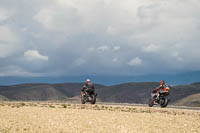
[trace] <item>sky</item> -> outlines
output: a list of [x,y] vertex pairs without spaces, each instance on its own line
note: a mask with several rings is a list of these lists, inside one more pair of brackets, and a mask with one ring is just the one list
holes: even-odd
[[152,74],[175,73],[187,72],[200,70],[200,0],[83,0],[20,0],[16,1],[12,0],[0,0],[0,76],[18,76],[31,77],[54,76],[76,76],[91,75],[96,76],[100,75],[119,76],[144,75]]

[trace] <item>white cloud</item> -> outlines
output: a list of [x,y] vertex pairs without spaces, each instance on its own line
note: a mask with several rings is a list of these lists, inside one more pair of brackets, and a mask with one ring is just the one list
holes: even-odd
[[0,69],[4,69],[4,71],[0,71],[0,76],[33,76],[31,77],[36,76],[42,76],[42,74],[38,73],[34,73],[28,72],[22,68],[18,66],[12,65],[8,65],[10,66],[7,66],[3,68]]
[[160,45],[151,44],[147,46],[142,48],[143,51],[149,53],[154,52],[152,53],[156,52],[160,52],[158,51],[162,49],[161,48]]
[[108,26],[107,31],[107,33],[113,35],[117,35],[118,32],[117,29],[112,26]]
[[102,46],[101,46],[96,49],[100,52],[104,52],[109,50],[111,48],[109,46],[106,45]]
[[88,50],[90,52],[92,52],[96,50],[100,52],[105,52],[110,50],[111,51],[115,51],[113,52],[118,51],[122,48],[119,46],[115,46],[111,47],[113,46],[103,45],[103,46],[95,47],[89,47]]
[[0,22],[6,20],[8,17],[9,19],[8,11],[6,9],[2,8],[0,8]]
[[55,28],[53,21],[53,18],[56,14],[56,12],[52,10],[47,8],[48,9],[44,9],[40,10],[36,16],[34,16],[34,19],[38,21],[40,23],[47,29],[51,30],[55,30],[56,26]]
[[113,57],[112,62],[118,62],[118,58],[114,58]]
[[80,66],[86,63],[86,61],[84,59],[80,58],[76,60],[75,59],[74,65],[76,66]]
[[42,25],[45,29],[50,31],[53,32],[63,32],[66,34],[71,34],[79,32],[82,30],[80,22],[80,16],[78,16],[77,11],[75,8],[69,7],[67,5],[63,7],[63,4],[62,6],[54,5],[56,6],[45,8],[43,8],[32,18]]
[[87,51],[91,52],[95,51],[95,48],[93,47],[91,47],[87,49],[89,50]]
[[11,31],[10,30],[7,26],[0,26],[0,57],[3,58],[4,58],[8,56],[12,55],[21,48],[18,44],[18,39],[16,35]]
[[44,56],[40,54],[37,50],[29,50],[25,52],[24,53],[24,57],[25,57],[29,60],[31,61],[36,59],[37,60],[42,60],[47,61],[48,60],[48,56]]
[[13,43],[17,41],[18,39],[15,34],[11,31],[9,27],[5,26],[0,26],[0,41],[8,42],[12,42]]
[[114,46],[113,49],[113,51],[119,51],[121,47],[119,46]]
[[180,55],[179,52],[175,51],[177,52],[172,53],[172,57],[175,57],[177,59],[175,60],[182,61],[183,61],[183,59]]
[[142,60],[138,57],[137,57],[133,59],[128,62],[128,65],[133,66],[137,66],[142,64]]

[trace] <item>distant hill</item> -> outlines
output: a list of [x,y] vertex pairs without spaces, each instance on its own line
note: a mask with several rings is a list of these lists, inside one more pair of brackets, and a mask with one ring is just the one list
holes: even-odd
[[0,101],[7,101],[9,99],[4,96],[0,95]]
[[190,72],[175,73],[159,74],[155,74],[141,75],[121,76],[111,76],[105,75],[99,76],[101,75],[94,75],[74,76],[70,76],[50,77],[33,77],[7,76],[0,76],[0,85],[10,85],[28,83],[47,83],[51,84],[67,82],[70,83],[74,83],[81,82],[88,78],[89,78],[96,82],[95,83],[107,85],[113,85],[130,82],[156,82],[161,80],[161,79],[165,80],[168,84],[175,85],[179,85],[190,84],[196,82],[198,82],[200,78],[200,71],[194,71]]
[[[25,101],[29,100],[38,101],[57,100],[66,100],[69,98],[71,98],[80,95],[80,90],[83,85],[83,83],[70,83],[54,84],[50,84],[32,83],[25,83],[27,84],[23,84],[8,86],[0,86],[0,95],[5,97],[9,100],[13,100],[18,101],[25,100]],[[105,87],[102,85],[95,85],[97,89],[100,88]]]
[[200,93],[196,94],[195,94],[188,96],[187,97],[180,100],[176,102],[176,105],[181,105],[184,106],[182,105],[187,106],[194,106],[198,107],[196,106],[200,107]]
[[98,95],[101,100],[101,101],[110,102],[128,103],[147,103],[149,97],[152,90],[159,85],[159,83],[153,82],[143,82],[139,83],[126,83],[118,85],[111,86],[105,87],[100,90],[99,89]]
[[6,97],[10,100],[58,100],[65,99],[66,97],[66,96],[62,94],[62,93],[55,89],[50,85],[46,84],[19,84],[21,85],[8,86],[0,87],[0,94]]
[[171,91],[171,95],[170,97],[172,101],[172,102],[176,102],[188,96],[200,93],[200,83],[192,83],[194,84],[186,85],[181,85],[172,87]]
[[[118,85],[110,86],[103,88],[97,93],[99,93],[99,97],[102,101],[109,102],[136,103],[145,104],[147,103],[149,98],[150,98],[150,94],[153,89],[159,85],[159,83],[153,82],[140,82],[136,83],[127,83]],[[169,103],[173,104],[177,104],[175,103],[189,96],[200,93],[200,83],[194,83],[189,85],[184,85],[169,87],[171,88],[169,97],[171,102]],[[188,106],[195,106],[193,102],[189,100],[187,103]],[[193,101],[196,100],[197,97],[193,97]]]
[[200,106],[200,82],[195,82],[197,83],[193,83],[189,85],[184,85],[178,86],[174,88],[173,93],[177,94],[173,97],[172,96],[173,101],[176,101],[176,105],[194,106]]
[[[39,101],[58,100],[62,100],[79,101],[80,90],[84,83],[64,83],[52,84],[30,83],[25,84],[14,85],[8,86],[0,86],[0,100],[4,100],[27,101],[29,100],[34,101]],[[130,83],[125,83],[117,85],[107,86],[96,84],[95,83],[96,91],[98,94],[98,100],[104,102],[130,103],[135,103],[146,104],[150,98],[150,94],[153,89],[160,84],[156,82],[132,82]],[[191,106],[195,106],[200,103],[198,97],[200,93],[200,83],[194,83],[192,84],[175,86],[171,87],[170,96],[171,104],[184,105]]]

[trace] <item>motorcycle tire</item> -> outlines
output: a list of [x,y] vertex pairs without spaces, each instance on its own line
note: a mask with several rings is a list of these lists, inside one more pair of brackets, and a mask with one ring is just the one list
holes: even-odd
[[167,97],[162,97],[160,100],[161,103],[160,104],[161,108],[167,107],[169,101]]
[[81,96],[81,104],[85,104],[86,103],[84,98],[85,97]]
[[94,104],[96,103],[96,96],[95,95],[91,95],[91,102],[89,103]]
[[153,107],[153,100],[154,99],[150,98],[148,104],[149,107]]

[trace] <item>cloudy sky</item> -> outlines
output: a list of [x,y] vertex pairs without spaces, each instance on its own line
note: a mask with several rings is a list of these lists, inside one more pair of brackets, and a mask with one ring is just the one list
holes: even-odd
[[102,75],[114,75],[118,76],[127,75],[139,75],[157,73],[172,73],[179,72],[196,71],[200,70],[200,0],[20,0],[16,1],[12,0],[0,0],[0,76],[57,76]]

